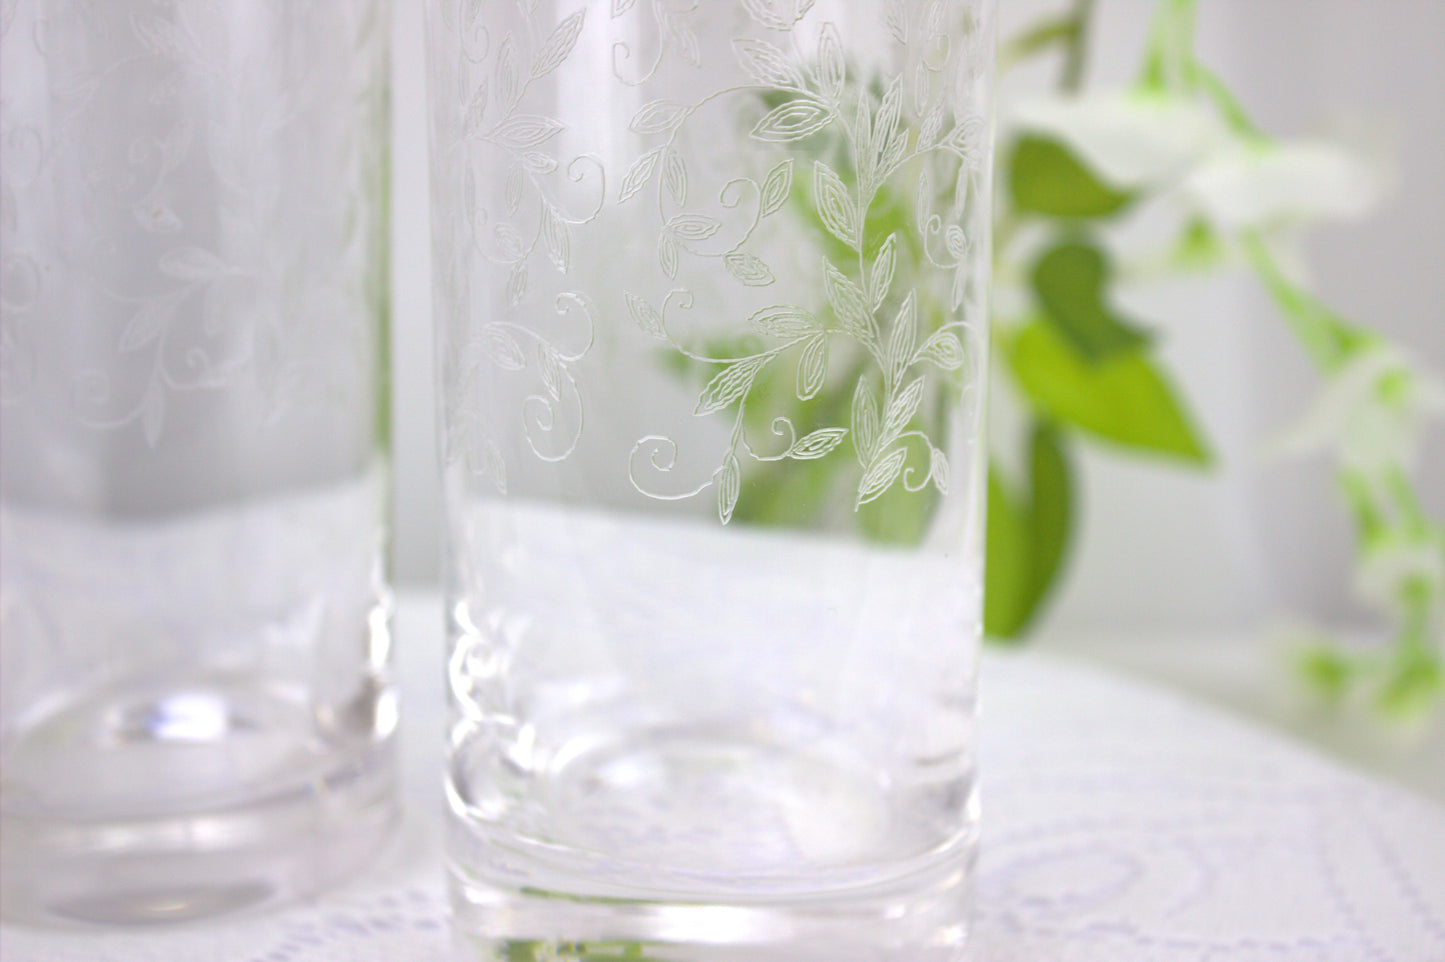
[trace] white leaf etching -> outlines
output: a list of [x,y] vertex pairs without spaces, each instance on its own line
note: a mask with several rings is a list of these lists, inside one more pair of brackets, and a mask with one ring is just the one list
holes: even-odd
[[882,431],[883,438],[891,440],[901,433],[917,412],[923,395],[924,378],[920,376],[911,382],[890,401],[884,420]]
[[525,150],[534,148],[552,138],[564,128],[562,124],[554,119],[540,116],[516,115],[498,125],[490,134],[489,139],[506,148],[514,150]]
[[480,137],[484,132],[484,125],[488,102],[489,88],[487,82],[484,78],[473,92],[467,103],[463,124],[464,136],[471,138]]
[[559,271],[567,273],[570,262],[570,234],[568,226],[555,208],[548,204],[543,206],[542,219],[542,238],[549,258]]
[[842,428],[826,428],[813,431],[798,441],[788,452],[788,456],[796,459],[805,460],[821,458],[829,453],[840,444],[847,434],[847,430]]
[[663,319],[657,310],[644,299],[631,293],[626,293],[625,297],[630,314],[641,330],[651,336],[666,339],[666,333]]
[[896,232],[889,235],[880,247],[870,275],[869,286],[871,294],[871,303],[875,309],[881,305],[892,285],[896,267],[896,258],[897,236]]
[[733,41],[734,50],[740,64],[756,83],[765,87],[786,88],[801,90],[806,86],[801,73],[782,50],[768,42],[752,39],[740,38]]
[[704,215],[683,213],[675,216],[666,224],[665,230],[682,241],[698,241],[713,237],[723,226],[717,219]]
[[510,269],[506,286],[506,292],[508,303],[512,306],[519,305],[524,298],[528,287],[528,274],[525,262],[518,262]]
[[922,150],[932,147],[936,142],[941,132],[945,116],[944,101],[939,100],[925,115],[917,136],[917,149]]
[[928,225],[932,219],[930,208],[932,194],[931,180],[926,167],[920,171],[917,188],[915,192],[915,222],[919,225]]
[[854,439],[854,444],[860,463],[866,464],[871,460],[878,441],[879,417],[878,405],[866,380],[861,378],[856,385],[851,408],[851,426]]
[[543,342],[538,342],[537,349],[539,375],[551,398],[555,401],[560,400],[562,379],[565,375],[560,355],[555,349]]
[[784,339],[793,339],[822,332],[822,325],[812,313],[803,308],[789,305],[774,305],[755,311],[748,319],[749,324],[761,333]]
[[562,63],[571,52],[583,25],[585,8],[572,14],[559,23],[540,50],[532,66],[531,75],[534,79],[549,73]]
[[663,163],[663,184],[669,193],[673,202],[680,207],[686,204],[688,185],[687,171],[679,152],[669,148],[664,154]]
[[942,145],[960,156],[970,168],[976,169],[981,165],[983,158],[983,140],[985,132],[985,125],[983,119],[977,116],[969,116],[960,121],[945,139]]
[[500,494],[505,494],[507,485],[505,462],[496,443],[488,439],[480,443],[480,451],[475,450],[476,445],[469,445],[466,454],[467,465],[472,474],[489,479]]
[[479,333],[487,355],[497,366],[505,370],[523,370],[526,365],[525,355],[515,338],[503,325],[491,323],[484,326]]
[[828,301],[842,329],[867,346],[877,344],[877,325],[866,305],[863,295],[856,285],[825,259],[824,264],[825,270],[824,285]]
[[782,207],[791,192],[793,165],[793,160],[789,158],[771,169],[764,181],[761,191],[761,215],[765,216],[773,213]]
[[545,175],[553,173],[558,167],[558,161],[549,155],[540,151],[529,151],[520,157],[520,166],[527,172],[534,175]]
[[742,398],[748,391],[761,368],[769,361],[771,355],[758,355],[729,363],[709,381],[702,392],[693,414],[700,416],[706,415],[722,409]]
[[826,380],[828,351],[828,340],[826,335],[819,334],[809,339],[799,357],[796,378],[796,394],[799,400],[806,401],[816,396]]
[[750,253],[736,250],[727,253],[724,257],[725,266],[735,279],[746,286],[759,287],[768,286],[775,282],[775,277],[764,261]]
[[732,517],[740,491],[741,482],[739,461],[731,451],[725,458],[723,464],[715,471],[714,479],[717,485],[717,493],[719,516],[722,523],[727,524]]
[[866,179],[872,176],[866,165],[871,164],[874,154],[873,143],[871,106],[869,98],[860,95],[857,99],[854,120],[854,138],[855,144],[853,153],[864,167],[860,172],[860,179]]
[[635,132],[644,134],[667,133],[677,128],[691,114],[691,108],[684,104],[658,100],[644,105],[633,118],[629,126]]
[[504,38],[499,48],[495,75],[496,81],[496,95],[503,111],[510,111],[515,105],[520,92],[520,79],[516,61],[515,47],[510,36]]
[[909,291],[894,321],[884,355],[885,360],[894,373],[898,373],[905,369],[913,359],[913,353],[916,340],[916,301],[915,292]]
[[512,225],[504,223],[499,223],[494,228],[493,235],[502,257],[508,262],[514,262],[523,259],[526,255],[526,248],[525,241]]
[[939,493],[943,495],[947,494],[949,490],[950,476],[949,462],[940,448],[932,447],[930,451],[930,477]]
[[907,149],[908,133],[907,128],[900,125],[902,91],[900,78],[895,78],[886,92],[873,127],[873,144],[877,152],[875,175],[880,181],[886,177],[900,161]]
[[873,501],[891,486],[898,476],[906,458],[906,448],[898,447],[877,459],[869,466],[860,482],[855,508]]
[[624,14],[634,6],[636,0],[612,0],[610,15],[614,19]]
[[970,246],[966,235],[958,225],[949,225],[944,234],[945,244],[951,256],[956,260],[964,258]]
[[830,122],[833,116],[827,105],[811,97],[800,97],[776,107],[759,120],[751,131],[751,136],[766,142],[787,142],[802,139],[826,127]]
[[818,84],[824,95],[831,102],[836,103],[841,93],[845,79],[845,60],[842,44],[835,26],[830,21],[823,25],[819,38],[816,71]]
[[931,43],[942,39],[946,36],[945,15],[945,4],[940,0],[934,0],[926,10],[924,21],[924,34],[926,41]]
[[638,192],[651,178],[664,148],[659,147],[645,153],[632,163],[623,178],[619,196],[619,201],[625,201]]
[[695,68],[701,67],[701,58],[700,45],[696,34],[690,29],[680,25],[672,34],[675,45],[685,60]]
[[885,15],[886,24],[895,41],[901,44],[908,44],[908,38],[906,0],[888,0]]
[[912,82],[913,108],[915,114],[923,115],[927,108],[930,92],[930,73],[927,65],[921,61],[915,65]]
[[183,247],[170,250],[161,255],[158,261],[158,266],[161,272],[171,277],[190,282],[204,282],[211,281],[227,273],[229,269],[225,263],[213,253],[198,247]]
[[965,353],[961,339],[953,331],[942,330],[934,333],[924,344],[919,352],[920,356],[932,361],[944,370],[955,370],[961,368],[965,361]]
[[854,250],[858,250],[861,218],[858,208],[849,194],[846,186],[838,174],[822,161],[816,161],[814,167],[814,188],[818,213],[827,229]]
[[659,238],[659,263],[665,275],[670,279],[676,279],[679,266],[679,253],[677,241],[671,233],[664,231]]
[[791,30],[800,14],[795,11],[792,16],[785,12],[791,5],[788,0],[742,0],[744,7],[758,24],[777,30]]
[[523,187],[522,170],[520,165],[515,164],[510,166],[505,177],[504,190],[504,204],[509,215],[515,215],[519,208],[522,196]]

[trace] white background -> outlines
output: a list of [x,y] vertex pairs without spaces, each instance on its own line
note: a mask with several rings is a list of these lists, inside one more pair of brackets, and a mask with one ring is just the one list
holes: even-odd
[[[1207,285],[1140,294],[1126,306],[1132,315],[1157,326],[1166,361],[1219,456],[1215,471],[1202,473],[1093,449],[1078,464],[1085,505],[1068,579],[1045,619],[1043,630],[1172,627],[1244,628],[1290,614],[1346,623],[1360,615],[1349,599],[1350,532],[1325,463],[1271,459],[1265,452],[1269,438],[1302,411],[1318,382],[1255,282],[1240,274],[1213,276]],[[1318,293],[1337,310],[1408,343],[1434,370],[1445,372],[1445,13],[1445,0],[1200,0],[1199,47],[1265,129],[1283,136],[1347,129],[1393,156],[1397,179],[1379,209],[1366,220],[1324,226],[1308,244]],[[441,519],[435,458],[435,411],[430,313],[423,36],[420,0],[396,0],[394,214],[395,578],[404,585],[436,583]],[[1149,0],[1098,0],[1089,74],[1092,83],[1124,83],[1135,73],[1152,4]],[[1430,433],[1419,477],[1431,514],[1445,518],[1445,430]],[[999,0],[1002,37],[1064,5],[1062,0]]]

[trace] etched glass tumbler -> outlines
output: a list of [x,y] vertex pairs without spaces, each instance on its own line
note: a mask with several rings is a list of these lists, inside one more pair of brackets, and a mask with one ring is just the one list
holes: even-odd
[[993,8],[988,0],[715,0],[691,2],[433,0],[428,5],[435,303],[442,372],[449,634],[448,859],[457,936],[468,957],[486,959],[846,960],[951,961],[963,951],[976,832],[974,694],[981,615],[981,416],[987,349]]
[[13,0],[0,12],[0,264],[0,431],[0,891],[6,916],[37,922],[122,923],[192,918],[307,894],[358,866],[383,839],[397,812],[391,737],[397,714],[388,679],[388,593],[385,582],[388,10],[383,0]]

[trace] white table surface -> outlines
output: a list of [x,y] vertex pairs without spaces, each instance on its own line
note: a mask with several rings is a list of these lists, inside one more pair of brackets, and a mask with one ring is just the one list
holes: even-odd
[[[1315,750],[1167,690],[1033,648],[986,654],[982,690],[984,824],[971,959],[977,962],[1445,962],[1445,809],[1407,790],[1331,760]],[[0,927],[0,961],[13,962],[438,962],[451,959],[440,851],[441,609],[435,594],[404,594],[396,621],[401,683],[408,715],[403,734],[407,812],[401,831],[365,876],[315,903],[256,917],[174,929],[75,934]]]

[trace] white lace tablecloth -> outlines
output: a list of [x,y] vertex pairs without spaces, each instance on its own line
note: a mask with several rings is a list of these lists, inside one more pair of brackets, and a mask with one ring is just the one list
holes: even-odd
[[[983,678],[984,829],[971,959],[981,962],[1445,962],[1445,809],[1250,725],[1162,690],[1036,651],[988,653]],[[366,877],[312,905],[243,920],[177,929],[75,934],[0,927],[1,962],[450,962],[440,850],[441,610],[434,594],[404,596],[395,626],[409,718],[403,735],[409,808],[403,829]]]

